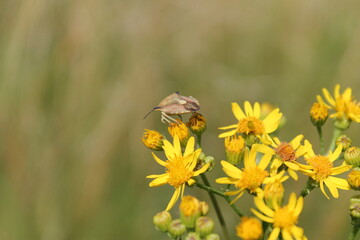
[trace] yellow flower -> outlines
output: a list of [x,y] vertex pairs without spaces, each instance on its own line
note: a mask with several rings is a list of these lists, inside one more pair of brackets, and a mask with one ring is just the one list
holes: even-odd
[[151,187],[160,186],[165,184],[169,184],[175,188],[175,191],[166,209],[166,211],[170,210],[174,205],[180,196],[182,197],[184,192],[186,182],[190,185],[194,184],[195,180],[191,178],[199,175],[207,170],[210,164],[209,163],[204,165],[198,170],[196,168],[198,158],[201,152],[201,148],[194,151],[195,140],[192,136],[187,143],[184,154],[183,152],[182,154],[179,137],[175,134],[173,145],[168,141],[164,139],[164,144],[163,148],[165,152],[167,159],[166,161],[160,160],[153,152],[152,154],[156,162],[165,167],[166,169],[166,173],[158,175],[150,175],[146,178],[156,178],[148,185]]
[[153,150],[158,150],[156,151],[162,150],[163,142],[164,137],[158,132],[153,130],[145,129],[145,131],[142,138],[141,139],[145,146]]
[[302,196],[296,199],[296,193],[291,193],[288,204],[282,207],[280,207],[278,203],[274,201],[274,210],[266,205],[263,198],[263,195],[259,194],[254,200],[256,207],[263,213],[261,213],[254,209],[250,209],[258,218],[273,225],[273,229],[268,239],[269,240],[277,240],[281,231],[282,239],[286,240],[299,239],[306,239],[303,232],[303,229],[297,226],[298,218],[302,210],[303,206],[303,200]]
[[334,97],[332,97],[328,90],[324,88],[322,90],[327,103],[325,103],[321,96],[318,95],[317,98],[318,102],[325,104],[327,107],[336,111],[335,113],[330,115],[330,118],[335,118],[339,119],[344,118],[357,122],[360,122],[360,103],[353,99],[352,93],[352,89],[351,88],[347,88],[341,95],[340,92],[340,86],[341,85],[337,84],[334,89]]
[[236,103],[232,103],[232,110],[235,117],[237,118],[238,122],[237,124],[231,125],[224,127],[218,128],[224,130],[233,129],[223,133],[219,135],[219,138],[229,137],[238,133],[247,135],[252,134],[258,137],[264,136],[266,134],[274,132],[278,127],[280,120],[282,116],[282,113],[280,113],[278,108],[274,109],[263,121],[260,117],[260,105],[256,102],[253,108],[251,105],[247,100],[244,105],[245,113],[241,110],[240,106]]
[[216,179],[216,182],[220,184],[233,184],[238,190],[226,192],[227,195],[239,195],[230,203],[232,204],[241,197],[246,189],[251,193],[255,193],[261,190],[260,187],[266,178],[270,174],[265,170],[269,163],[271,159],[271,155],[264,155],[258,164],[256,164],[256,152],[252,150],[249,153],[249,149],[245,149],[244,156],[244,168],[241,170],[233,165],[226,161],[221,161],[221,165],[223,166],[223,171],[230,177],[224,177]]
[[170,123],[168,130],[170,134],[174,139],[175,135],[177,135],[178,136],[182,146],[185,146],[190,137],[190,133],[188,128],[186,125],[186,124],[179,120],[178,119],[176,123]]
[[333,162],[339,157],[342,151],[342,145],[338,146],[333,153],[331,151],[328,156],[316,155],[315,154],[309,141],[305,140],[305,145],[304,147],[306,151],[305,158],[306,162],[310,165],[305,168],[300,169],[303,173],[309,176],[317,182],[320,186],[320,188],[324,195],[329,199],[329,198],[324,189],[325,184],[334,198],[339,198],[338,188],[340,189],[349,190],[350,188],[348,183],[345,179],[334,177],[332,175],[337,175],[347,171],[352,167],[344,163],[340,166],[336,167],[333,166]]
[[241,220],[241,222],[237,225],[236,230],[236,235],[241,238],[245,240],[257,240],[261,238],[263,234],[262,226],[260,221],[258,219],[251,217],[242,217]]
[[254,144],[253,147],[256,151],[261,152],[265,154],[269,154],[275,157],[271,167],[272,168],[278,169],[281,165],[285,165],[290,176],[295,180],[299,179],[298,178],[296,171],[298,171],[302,165],[296,161],[301,156],[305,154],[304,149],[300,143],[303,138],[303,135],[298,135],[291,141],[289,143],[285,142],[281,142],[278,138],[274,137],[273,139],[270,138],[266,139],[270,141],[270,147],[263,144]]

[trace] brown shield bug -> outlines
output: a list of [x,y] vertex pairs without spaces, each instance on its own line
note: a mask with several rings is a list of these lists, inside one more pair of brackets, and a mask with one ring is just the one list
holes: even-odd
[[188,97],[180,95],[179,92],[175,92],[165,98],[144,117],[144,119],[152,112],[155,110],[157,111],[161,111],[161,121],[164,123],[171,123],[171,121],[176,122],[176,120],[168,115],[178,115],[198,111],[200,108],[198,100],[191,96]]

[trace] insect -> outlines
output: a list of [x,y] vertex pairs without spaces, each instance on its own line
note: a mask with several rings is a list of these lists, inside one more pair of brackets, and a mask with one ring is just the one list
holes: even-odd
[[155,110],[157,111],[161,111],[161,121],[166,124],[170,124],[172,122],[170,121],[177,122],[174,118],[173,118],[168,115],[178,115],[198,111],[200,108],[198,100],[191,96],[188,97],[180,95],[179,92],[175,92],[165,98],[144,117],[144,119],[151,113]]

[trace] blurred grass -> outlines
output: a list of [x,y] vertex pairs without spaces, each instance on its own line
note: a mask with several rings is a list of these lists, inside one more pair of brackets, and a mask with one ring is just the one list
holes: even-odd
[[[153,230],[151,216],[165,207],[172,190],[167,187],[148,189],[146,175],[161,171],[139,140],[144,128],[164,129],[156,112],[143,121],[143,116],[165,96],[175,91],[198,98],[209,125],[204,137],[204,150],[218,159],[223,158],[222,142],[217,137],[217,127],[233,122],[230,101],[268,101],[280,107],[289,120],[281,135],[287,140],[302,132],[311,141],[316,142],[315,130],[308,120],[309,108],[322,87],[332,89],[337,82],[343,87],[352,87],[355,96],[359,99],[360,59],[360,3],[354,0],[341,3],[337,1],[232,1],[221,3],[214,1],[122,1],[106,0],[72,1],[38,0],[18,1],[0,0],[0,238],[9,240],[28,239],[166,239],[163,235]],[[349,229],[348,200],[353,192],[340,192],[340,199],[327,201],[317,192],[307,196],[301,222],[309,239],[344,239]],[[355,143],[359,143],[359,127],[353,124],[348,132]],[[230,226],[238,221],[225,204]],[[325,133],[326,140],[330,138],[330,132]]]

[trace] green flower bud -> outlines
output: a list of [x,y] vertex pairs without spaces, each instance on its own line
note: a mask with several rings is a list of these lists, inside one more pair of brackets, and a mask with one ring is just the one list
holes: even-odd
[[205,216],[201,216],[203,217],[199,217],[196,221],[196,226],[195,228],[197,233],[202,237],[204,237],[210,234],[213,230],[215,225],[213,220],[209,217]]
[[176,238],[177,238],[183,235],[186,231],[186,226],[182,223],[180,219],[174,219],[169,225],[168,229],[168,233],[169,233],[171,237]]
[[356,167],[360,166],[360,149],[356,147],[349,147],[344,153],[344,158],[346,163],[355,167]]
[[336,140],[336,147],[338,147],[338,145],[342,145],[343,147],[343,151],[344,151],[350,147],[352,142],[350,138],[345,135],[343,135],[339,136]]
[[185,236],[185,240],[201,240],[200,236],[196,233],[194,232],[190,232]]
[[204,240],[220,240],[220,238],[218,234],[212,233],[208,235],[207,235]]
[[349,208],[350,212],[350,215],[352,219],[352,224],[356,226],[360,226],[360,195],[354,195],[350,200],[350,204]]
[[225,150],[227,161],[232,164],[235,165],[239,164],[240,161],[242,156],[243,151],[245,147],[245,142],[242,136],[238,135],[233,135],[235,136],[227,137],[226,137],[224,141],[225,145]]
[[156,229],[160,231],[166,232],[168,229],[168,227],[172,219],[172,218],[169,212],[165,211],[164,211],[157,213],[153,218],[153,222],[155,226]]

